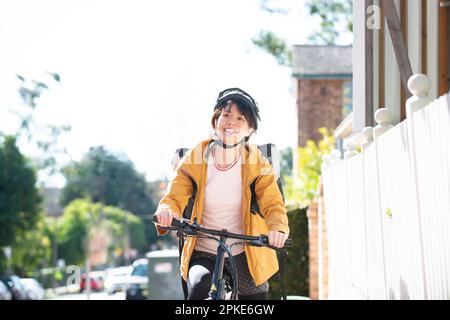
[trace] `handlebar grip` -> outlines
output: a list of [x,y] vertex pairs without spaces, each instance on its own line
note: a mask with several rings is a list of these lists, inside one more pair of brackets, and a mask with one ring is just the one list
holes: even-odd
[[292,246],[292,239],[290,238],[286,239],[283,247],[281,248],[279,248],[272,246],[269,245],[269,240],[267,235],[263,235],[262,237],[264,244],[270,248],[277,250],[286,249]]
[[[160,226],[159,227],[164,229],[167,228],[175,227],[182,228],[183,226],[182,221],[175,218],[173,218],[170,227],[166,227]],[[158,223],[158,220],[156,215],[153,215],[152,220],[154,223]]]
[[293,239],[290,238],[286,239],[285,244],[284,242],[284,247],[292,247],[292,240]]

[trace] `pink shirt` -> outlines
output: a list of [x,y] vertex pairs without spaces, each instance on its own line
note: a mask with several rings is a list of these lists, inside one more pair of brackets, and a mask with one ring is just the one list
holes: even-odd
[[[213,162],[214,152],[208,159],[204,200],[204,211],[202,217],[201,225],[207,228],[220,230],[225,228],[228,232],[244,234],[242,211],[242,188],[241,165],[241,156],[239,155],[235,162],[228,168],[224,170],[217,167]],[[195,250],[209,252],[215,254],[218,244],[215,240],[198,237],[196,243]],[[231,247],[232,255],[236,255],[244,251],[242,244]],[[226,244],[228,245],[241,240],[228,239]]]

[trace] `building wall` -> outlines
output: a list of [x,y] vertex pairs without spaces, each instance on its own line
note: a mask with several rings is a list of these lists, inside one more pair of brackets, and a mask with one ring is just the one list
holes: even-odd
[[321,127],[332,129],[336,128],[343,119],[343,115],[342,111],[343,105],[343,82],[352,80],[350,79],[297,79],[297,99],[298,121],[298,145],[302,147],[306,145],[307,140],[320,141],[322,137],[318,130]]
[[309,247],[309,295],[310,299],[315,300],[319,300],[319,259],[318,252],[319,254],[318,231],[318,218],[317,201],[316,199],[310,203],[307,213],[308,221]]
[[328,246],[326,226],[326,215],[323,194],[323,186],[320,178],[318,189],[317,196],[310,204],[307,212],[308,220],[309,246],[309,295],[312,300],[328,300]]

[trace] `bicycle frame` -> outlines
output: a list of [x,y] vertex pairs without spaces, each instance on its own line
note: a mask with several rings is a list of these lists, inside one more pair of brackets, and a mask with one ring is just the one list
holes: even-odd
[[[193,225],[184,219],[178,220],[173,218],[171,227],[158,227],[164,230],[177,231],[177,236],[200,236],[204,235],[213,236],[219,236],[219,239],[214,238],[218,243],[217,251],[214,270],[212,278],[211,289],[209,295],[210,299],[215,300],[225,300],[225,281],[223,277],[223,273],[225,257],[225,252],[227,252],[232,263],[233,267],[233,293],[232,297],[237,298],[238,282],[237,276],[237,271],[234,265],[234,258],[229,247],[226,245],[226,239],[231,238],[241,240],[245,244],[260,247],[262,246],[270,248],[274,250],[282,250],[290,247],[292,243],[291,239],[287,239],[283,248],[279,248],[269,245],[268,238],[266,235],[252,236],[230,233],[225,229],[220,230],[208,229],[198,225],[195,218]],[[153,215],[153,222],[158,223],[157,218]]]
[[[214,272],[213,272],[211,289],[209,295],[212,300],[225,300],[225,292],[224,288],[225,284],[223,277],[223,273],[225,256],[225,251],[221,245],[219,244],[217,248],[217,252],[216,256]],[[222,236],[219,241],[226,246],[226,238]],[[233,288],[234,290],[238,288]]]

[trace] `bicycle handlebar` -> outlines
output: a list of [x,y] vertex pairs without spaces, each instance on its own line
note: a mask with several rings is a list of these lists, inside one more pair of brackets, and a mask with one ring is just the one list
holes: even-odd
[[[187,219],[180,219],[180,220],[173,218],[172,222],[170,227],[157,226],[164,230],[175,231],[179,231],[186,235],[191,236],[196,236],[202,233],[205,233],[210,235],[222,237],[242,240],[246,240],[249,245],[261,247],[266,247],[270,248],[274,250],[281,250],[286,249],[292,246],[292,241],[290,238],[286,239],[283,247],[281,248],[276,247],[269,244],[269,240],[267,235],[251,236],[243,235],[239,234],[231,233],[226,230],[222,230],[208,229],[203,227],[195,222],[192,225]],[[157,217],[154,215],[152,219],[154,223],[158,223]]]

